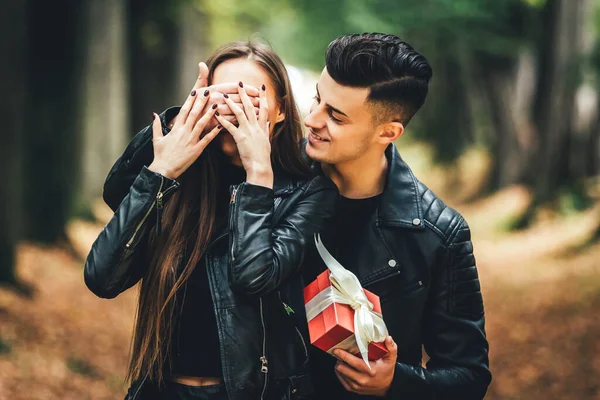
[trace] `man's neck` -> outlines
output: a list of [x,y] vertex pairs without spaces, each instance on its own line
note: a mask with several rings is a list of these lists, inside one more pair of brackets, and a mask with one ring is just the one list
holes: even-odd
[[387,159],[383,153],[374,154],[366,155],[358,159],[348,162],[340,164],[322,164],[323,172],[335,183],[339,190],[340,194],[344,197],[352,199],[359,199],[372,197],[382,193],[385,185],[387,169]]

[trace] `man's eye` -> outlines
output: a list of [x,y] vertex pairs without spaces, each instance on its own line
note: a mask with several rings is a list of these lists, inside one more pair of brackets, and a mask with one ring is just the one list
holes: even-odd
[[337,124],[341,123],[343,122],[339,119],[333,116],[333,114],[331,114],[329,115],[332,121]]

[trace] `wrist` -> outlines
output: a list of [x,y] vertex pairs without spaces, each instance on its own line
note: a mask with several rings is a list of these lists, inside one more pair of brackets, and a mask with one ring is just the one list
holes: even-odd
[[257,166],[248,170],[246,182],[252,184],[269,188],[273,189],[274,175],[273,171],[270,165],[267,167],[263,167]]
[[167,178],[174,180],[178,177],[176,173],[172,170],[168,168],[160,163],[155,161],[153,161],[147,168],[151,171],[159,174]]

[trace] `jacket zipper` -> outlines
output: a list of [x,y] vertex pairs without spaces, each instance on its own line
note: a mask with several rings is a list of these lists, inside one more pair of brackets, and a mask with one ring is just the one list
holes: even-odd
[[235,246],[235,235],[234,226],[235,205],[236,195],[238,190],[238,186],[233,185],[231,191],[230,205],[229,226],[231,234],[231,244],[230,248],[231,254],[231,261],[234,262],[235,260],[234,250]]
[[140,223],[139,223],[134,232],[134,233],[131,238],[126,244],[126,248],[130,248],[136,237],[140,229],[150,214],[158,200],[160,197],[161,206],[162,208],[162,198],[163,196],[162,189],[164,182],[164,178],[161,176],[160,178],[161,180],[158,192],[151,206]]
[[296,326],[295,325],[295,329],[297,334],[300,338],[303,346],[305,356],[305,360],[308,361],[308,352],[306,344],[304,338]]
[[144,378],[141,383],[138,387],[135,393],[131,399],[131,400],[135,400],[138,394],[141,389],[147,378],[148,377],[144,377]]
[[266,392],[268,380],[268,361],[266,355],[266,329],[263,312],[263,301],[262,297],[259,298],[260,306],[260,310],[261,322],[263,330],[263,334],[262,355],[260,358],[261,364],[261,371],[264,375],[264,384],[263,389],[261,395],[261,400],[263,400]]
[[159,191],[156,198],[157,212],[156,231],[156,235],[157,237],[161,235],[161,226],[163,207],[163,197],[164,195],[162,191]]
[[[261,296],[259,299],[260,315],[263,334],[262,351],[262,356],[260,357],[261,367],[261,371],[264,375],[264,383],[261,395],[261,400],[263,400],[266,392],[268,381],[268,360],[266,354],[266,329],[263,306],[263,300]],[[231,234],[231,261],[235,262],[235,242],[234,219],[235,213],[236,197],[238,190],[238,186],[234,185],[231,190],[229,223]]]

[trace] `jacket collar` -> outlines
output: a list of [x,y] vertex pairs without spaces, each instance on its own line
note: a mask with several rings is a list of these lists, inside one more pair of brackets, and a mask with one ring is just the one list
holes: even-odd
[[[385,186],[377,210],[377,224],[381,226],[402,227],[418,229],[424,229],[422,204],[420,196],[418,194],[418,182],[411,170],[401,157],[394,144],[390,144],[386,150],[385,155],[388,161],[388,167]],[[316,173],[323,174],[322,168],[319,163],[313,162],[312,167]],[[302,146],[303,154],[308,158],[305,151],[306,141],[303,141]]]
[[274,182],[273,191],[275,196],[280,197],[289,194],[294,190],[297,185],[293,185],[295,183],[287,179],[275,177]]
[[385,155],[388,161],[388,167],[386,181],[383,193],[379,204],[377,222],[383,226],[397,226],[420,229],[424,229],[422,204],[421,199],[418,193],[418,182],[411,170],[401,157],[394,144],[390,144],[386,150]]
[[286,196],[290,194],[295,191],[302,182],[297,179],[295,179],[284,173],[283,172],[275,171],[274,181],[273,186],[273,190],[275,197],[281,197]]

